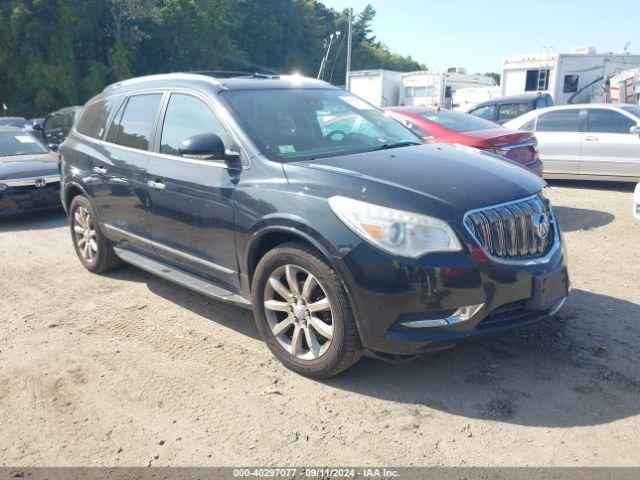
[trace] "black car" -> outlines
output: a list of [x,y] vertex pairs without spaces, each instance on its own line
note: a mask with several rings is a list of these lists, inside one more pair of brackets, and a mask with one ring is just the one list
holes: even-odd
[[31,125],[25,118],[21,117],[0,117],[0,127],[12,127],[17,128],[23,130],[27,130],[31,129]]
[[553,99],[549,94],[535,93],[521,95],[500,97],[492,99],[481,103],[470,109],[467,113],[502,124],[503,124],[532,110],[553,106]]
[[[258,329],[273,353],[290,369],[315,378],[329,377],[352,365],[365,351],[392,357],[412,355],[450,346],[459,340],[525,326],[556,313],[569,293],[565,249],[553,211],[543,193],[544,181],[517,164],[454,145],[422,144],[412,132],[359,98],[324,82],[296,77],[253,77],[218,79],[196,74],[169,74],[116,83],[88,102],[66,141],[61,146],[62,200],[70,216],[72,240],[81,262],[91,272],[105,272],[124,261],[218,299],[253,308]],[[348,124],[328,121],[347,114],[354,120]]]
[[36,138],[29,133],[17,128],[7,127],[0,127],[0,217],[12,216],[30,211],[43,210],[61,207],[60,198],[60,176],[58,168],[58,156],[48,151]]
[[78,106],[66,107],[48,114],[41,123],[34,125],[35,130],[41,131],[42,138],[47,147],[55,151],[68,135],[82,107]]

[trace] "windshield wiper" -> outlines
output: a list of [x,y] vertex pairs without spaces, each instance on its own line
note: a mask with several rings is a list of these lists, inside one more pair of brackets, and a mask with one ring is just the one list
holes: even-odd
[[375,149],[374,151],[405,147],[410,146],[414,146],[421,145],[421,143],[420,142],[408,141],[401,141],[403,142],[390,143],[384,144],[381,146]]

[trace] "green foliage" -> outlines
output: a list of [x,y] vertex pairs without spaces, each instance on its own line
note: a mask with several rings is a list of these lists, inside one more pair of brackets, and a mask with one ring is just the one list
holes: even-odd
[[[325,51],[323,42],[332,32],[341,31],[341,39],[333,47],[324,78],[343,85],[345,72],[347,12],[330,9],[317,0],[0,0],[0,102],[8,105],[10,114],[38,116],[68,105],[81,104],[112,82],[130,77],[162,72],[224,69],[289,73],[295,71],[315,77]],[[376,11],[370,5],[356,15],[353,27],[353,69],[383,68],[405,71],[426,68],[410,58],[394,54],[374,37],[371,25]]]
[[496,84],[496,85],[500,85],[501,80],[501,76],[499,73],[493,72],[487,72],[489,73],[484,73],[484,75],[489,77],[493,78]]

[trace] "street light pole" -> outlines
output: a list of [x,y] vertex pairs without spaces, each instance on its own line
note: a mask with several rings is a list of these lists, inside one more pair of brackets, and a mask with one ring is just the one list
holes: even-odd
[[347,49],[346,70],[345,87],[347,91],[350,91],[350,74],[351,66],[352,44],[352,26],[353,12],[353,8],[350,7],[348,12],[349,18],[348,17]]

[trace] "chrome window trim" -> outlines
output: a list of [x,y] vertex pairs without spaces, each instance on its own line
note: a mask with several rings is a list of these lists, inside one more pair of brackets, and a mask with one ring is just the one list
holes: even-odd
[[109,224],[103,224],[104,228],[121,234],[152,246],[194,262],[219,271],[228,275],[236,273],[234,270],[228,268],[193,255],[152,240],[151,239],[134,234],[122,229]]
[[529,147],[534,147],[536,146],[534,142],[526,142],[517,144],[512,145],[508,145],[503,147],[498,148],[499,150],[504,151],[509,151],[516,148]]
[[488,252],[476,237],[472,230],[468,227],[467,218],[474,213],[481,212],[531,200],[540,196],[540,192],[533,195],[515,200],[487,206],[467,211],[463,217],[462,223],[465,229],[475,243],[482,251],[486,256],[496,263],[508,265],[518,265],[522,266],[537,265],[548,263],[561,246],[560,235],[557,219],[551,205],[548,204],[554,227],[554,242],[547,254],[542,257],[522,259],[505,259],[494,256]]
[[[248,153],[239,139],[234,129],[230,124],[231,115],[228,111],[224,110],[205,95],[198,91],[186,88],[175,87],[159,88],[157,87],[124,93],[121,102],[115,110],[116,116],[119,110],[129,97],[139,95],[159,93],[168,95],[169,99],[172,93],[181,93],[191,95],[203,101],[213,112],[220,121],[241,151],[246,159],[246,165],[242,165],[243,170],[251,168],[251,160],[252,156]],[[202,160],[186,158],[178,156],[166,154],[149,150],[142,150],[110,142],[105,139],[94,138],[81,133],[76,130],[74,125],[72,132],[80,138],[86,141],[92,142],[104,146],[113,147],[136,153],[140,153],[150,155],[159,158],[179,161],[187,163],[210,166],[230,170],[237,170],[237,168],[230,167],[222,160]],[[115,118],[111,118],[108,125],[105,128],[105,138]],[[162,117],[159,130],[155,135],[161,134],[164,119]],[[116,92],[108,97],[117,96]],[[102,99],[93,100],[92,104]]]
[[0,184],[6,185],[10,187],[25,186],[35,185],[36,180],[42,179],[45,180],[45,184],[57,183],[60,182],[60,174],[54,174],[52,175],[48,175],[29,177],[20,178],[14,179],[8,179],[4,180],[0,179]]

